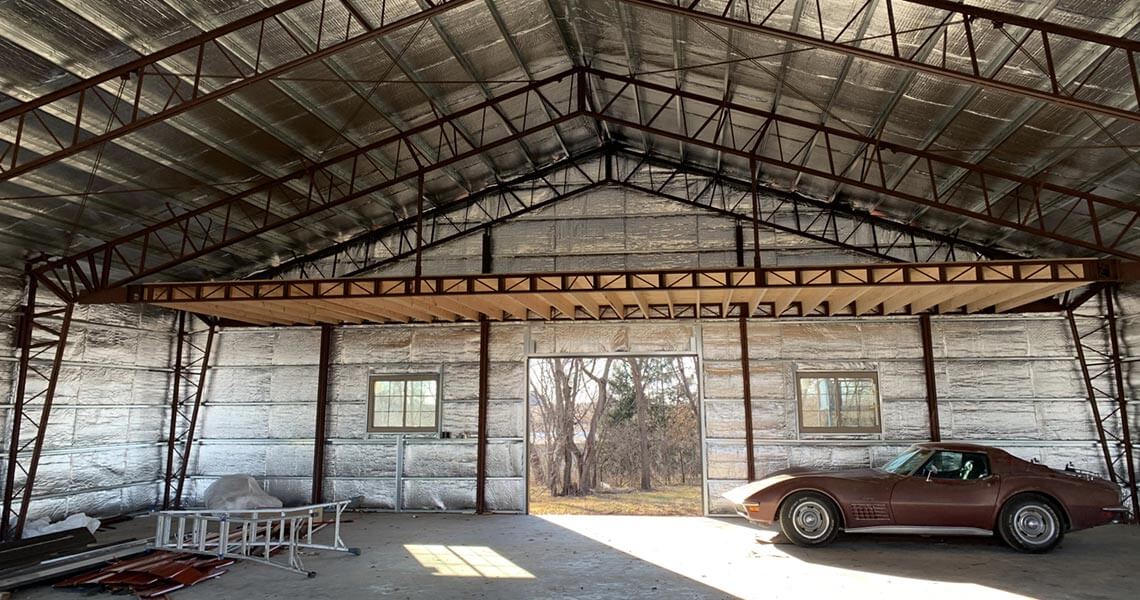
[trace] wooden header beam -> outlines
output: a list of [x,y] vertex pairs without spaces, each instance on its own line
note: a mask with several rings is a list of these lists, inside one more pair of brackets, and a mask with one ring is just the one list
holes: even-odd
[[304,325],[346,323],[439,322],[493,320],[624,319],[724,318],[746,316],[876,316],[934,313],[943,314],[1010,311],[1092,283],[1121,280],[1121,273],[1132,273],[1112,258],[942,263],[914,263],[689,270],[414,277],[141,284],[101,292],[85,298],[84,303],[149,303],[256,325]]

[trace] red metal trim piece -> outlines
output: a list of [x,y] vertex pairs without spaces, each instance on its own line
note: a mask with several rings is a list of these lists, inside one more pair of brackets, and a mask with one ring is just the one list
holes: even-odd
[[937,390],[930,315],[922,313],[919,317],[919,323],[923,355],[923,360],[930,438],[934,442],[941,441]]
[[[296,41],[286,52],[291,59],[263,71],[260,67],[261,47],[273,41],[274,36],[266,36],[266,27],[288,33],[279,20],[282,14],[293,9],[304,14],[308,4],[314,4],[321,16],[338,6],[317,0],[290,0],[275,7],[261,11],[233,23],[190,39],[170,48],[0,113],[0,127],[9,126],[18,131],[14,142],[0,147],[0,158],[11,156],[0,167],[0,182],[147,126],[173,117],[201,104],[218,99],[253,84],[276,76],[450,11],[475,0],[439,0],[410,15],[406,14],[402,7],[392,8],[382,5],[381,25],[375,28],[361,22],[358,28],[346,28],[337,43],[307,47]],[[201,86],[202,57],[208,52],[214,54],[218,38],[239,32],[244,29],[258,29],[257,48],[258,64],[248,71],[235,68],[232,79],[221,80],[217,87],[205,93]],[[117,113],[108,115],[99,111],[83,110],[81,100],[93,95],[97,98],[107,94],[99,88],[111,80],[134,75],[136,88],[131,92],[129,119]],[[186,90],[179,84],[169,88],[169,93],[160,98],[158,90],[149,90],[152,101],[160,104],[151,112],[140,111],[140,103],[149,96],[142,90],[145,82],[165,82],[168,71],[159,64],[182,56],[185,62],[196,64],[194,82]],[[59,147],[45,153],[34,153],[24,148],[30,124],[29,116],[41,120],[40,131],[44,136],[54,137],[43,121],[73,128],[73,134],[61,136],[67,143],[54,139],[53,145]],[[79,131],[99,131],[89,135],[80,135]]]
[[[1140,123],[1140,112],[1087,98],[1080,98],[1061,92],[1034,88],[980,75],[973,66],[968,70],[956,70],[950,65],[934,64],[875,50],[872,46],[850,44],[826,38],[803,34],[783,26],[776,20],[752,21],[750,17],[729,16],[720,12],[719,4],[705,0],[697,0],[687,5],[678,5],[662,0],[618,0],[625,3],[652,10],[700,20],[717,25],[761,34],[796,43],[946,78],[1022,96],[1050,102],[1058,105]],[[1101,51],[1093,53],[1138,51],[1135,42],[1054,25],[1043,21],[951,3],[927,0],[915,2],[952,12],[969,15],[968,19],[959,19],[964,34],[969,31],[969,22],[984,12],[992,17],[982,17],[998,23],[1009,23],[1044,33],[1079,40],[1079,52],[1095,45]],[[892,32],[892,41],[896,43],[901,32]],[[1049,73],[1041,73],[1043,81],[1049,81]],[[977,56],[971,44],[971,57]]]
[[323,492],[325,457],[325,451],[327,443],[327,422],[329,379],[333,326],[323,325],[320,331],[320,341],[316,406],[316,414],[314,432],[314,452],[312,474],[311,504],[317,504],[323,502]]

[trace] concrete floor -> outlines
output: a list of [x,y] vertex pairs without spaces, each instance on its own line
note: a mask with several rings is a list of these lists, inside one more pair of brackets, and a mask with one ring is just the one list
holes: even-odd
[[[255,564],[237,564],[225,576],[173,594],[177,600],[232,598],[251,600],[274,598],[475,598],[500,599],[579,598],[789,598],[962,599],[1030,597],[1048,599],[1093,598],[1136,598],[1140,579],[1140,527],[1113,526],[1071,534],[1054,553],[1040,556],[1018,554],[987,538],[937,539],[847,535],[825,549],[806,549],[770,542],[773,534],[746,525],[742,520],[689,517],[561,516],[503,516],[358,514],[344,530],[347,543],[363,548],[361,557],[325,553],[305,557],[306,566],[319,574],[310,579]],[[42,587],[17,592],[17,599],[76,598],[83,594]],[[145,535],[146,519],[118,526],[118,535]]]

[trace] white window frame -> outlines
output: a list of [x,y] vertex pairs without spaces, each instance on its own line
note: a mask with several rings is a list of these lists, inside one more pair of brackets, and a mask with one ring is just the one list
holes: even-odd
[[[366,432],[371,433],[439,433],[441,422],[442,390],[440,373],[427,372],[429,373],[370,374],[368,378],[367,403],[367,419]],[[431,381],[435,383],[435,402],[434,421],[432,425],[427,427],[391,426],[377,426],[374,422],[376,404],[375,391],[375,385],[377,381],[401,382],[405,384],[403,396],[403,405],[401,409],[401,421],[406,424],[407,420],[407,383],[422,381]]]

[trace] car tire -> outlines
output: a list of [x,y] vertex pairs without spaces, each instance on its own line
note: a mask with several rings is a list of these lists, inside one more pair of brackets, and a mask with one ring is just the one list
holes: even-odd
[[781,505],[779,517],[780,529],[784,536],[797,545],[805,547],[816,547],[825,545],[833,541],[839,532],[840,524],[840,514],[833,502],[826,496],[813,492],[799,492],[788,497]]
[[1065,526],[1061,512],[1053,502],[1035,493],[1017,496],[1006,503],[1003,507],[998,518],[998,531],[1003,541],[1013,549],[1028,553],[1042,553],[1049,552],[1059,544],[1064,536]]

